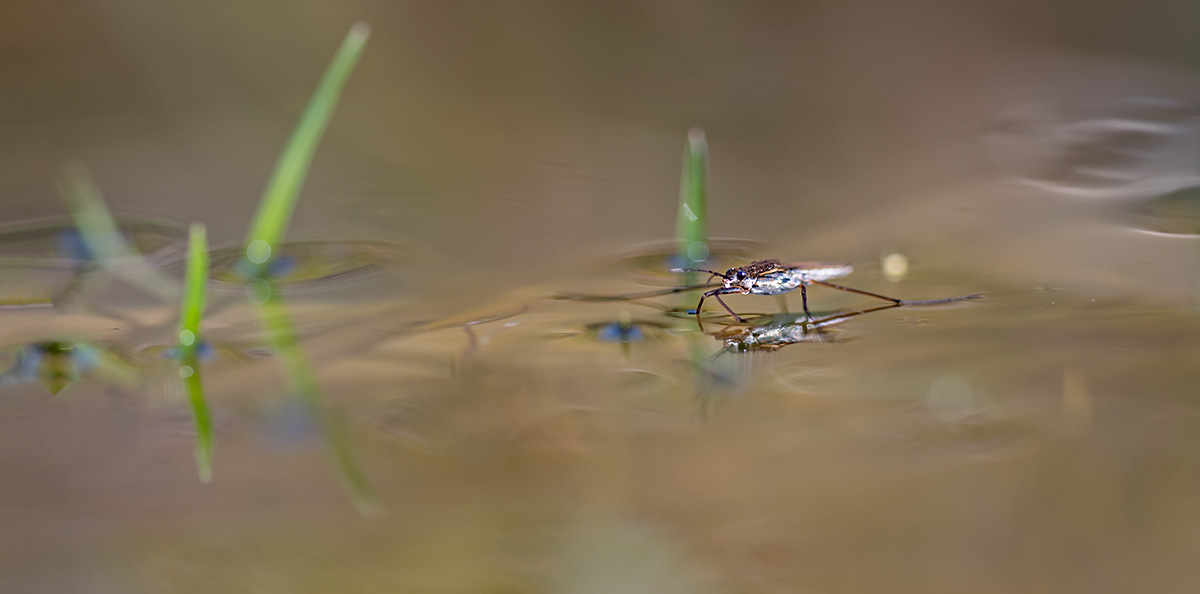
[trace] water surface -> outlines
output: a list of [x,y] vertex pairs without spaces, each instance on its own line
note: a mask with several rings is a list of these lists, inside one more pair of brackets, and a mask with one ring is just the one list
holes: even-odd
[[[1198,299],[1196,74],[1178,7],[1146,20],[1162,34],[1150,40],[1121,25],[1138,11],[1064,18],[1018,2],[966,8],[929,1],[905,10],[845,3],[782,7],[494,7],[463,15],[432,3],[314,8],[266,18],[234,5],[167,9],[108,1],[83,9],[30,8],[6,22],[25,58],[6,77],[0,155],[0,508],[0,589],[25,592],[1188,592],[1200,577],[1200,436]],[[711,143],[713,267],[720,270],[759,259],[848,261],[857,269],[843,284],[912,300],[985,292],[982,301],[866,312],[818,329],[799,327],[800,297],[728,296],[727,303],[751,322],[737,325],[713,302],[699,328],[695,292],[632,300],[562,299],[568,295],[627,295],[668,287],[680,154],[688,128],[702,125]],[[321,417],[288,384],[277,348],[232,265],[263,179],[322,63],[359,11],[371,17],[375,35],[315,165],[276,277],[324,400]],[[214,480],[203,484],[193,461],[194,425],[172,359],[178,305],[99,268],[73,237],[52,174],[69,157],[89,162],[124,230],[171,291],[182,280],[182,228],[201,219],[214,235],[205,388],[215,419]],[[331,430],[353,448],[379,505],[365,516],[329,447]],[[809,305],[823,316],[880,305],[869,298],[813,287]],[[909,262],[903,274],[884,275],[882,259],[896,253]]]

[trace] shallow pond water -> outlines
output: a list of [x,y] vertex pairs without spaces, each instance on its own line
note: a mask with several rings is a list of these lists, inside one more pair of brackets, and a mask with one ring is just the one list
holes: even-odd
[[[0,25],[29,62],[4,74],[0,148],[0,538],[0,592],[423,592],[687,593],[1190,592],[1200,580],[1200,288],[1197,199],[1200,134],[1191,34],[1165,22],[1192,22],[1165,7],[1146,23],[1169,30],[1153,40],[1128,31],[1119,2],[1107,17],[1067,18],[1029,3],[984,2],[972,7],[928,1],[900,10],[858,2],[743,8],[730,5],[493,6],[465,15],[437,3],[315,5],[268,18],[231,3],[172,9],[107,0],[85,10],[38,5]],[[329,50],[363,11],[376,32],[318,157],[273,277],[320,395],[315,402],[289,380],[297,374],[237,271],[240,240],[273,159]],[[680,150],[689,126],[704,126],[711,147],[710,266],[719,271],[760,259],[844,261],[856,270],[836,283],[915,301],[984,292],[983,300],[865,311],[884,302],[814,286],[808,300],[819,322],[804,323],[799,296],[724,296],[743,325],[710,300],[696,320],[697,291],[642,297],[670,287]],[[214,238],[202,376],[215,430],[211,483],[197,470],[195,422],[173,358],[187,225],[202,219]],[[54,169],[72,157],[87,161],[147,268],[107,268],[92,261],[54,191]]]
[[[377,515],[360,516],[323,444],[321,426],[290,393],[273,350],[243,292],[214,281],[215,304],[208,320],[214,349],[204,368],[217,426],[213,483],[200,483],[192,459],[192,423],[168,353],[175,321],[169,311],[142,303],[135,316],[119,279],[94,301],[96,313],[25,304],[3,313],[6,343],[0,441],[10,482],[3,492],[10,540],[2,558],[13,583],[72,589],[94,584],[162,591],[322,591],[356,581],[409,591],[788,591],[797,583],[816,591],[951,591],[960,589],[1073,591],[1103,584],[1166,584],[1196,572],[1187,553],[1200,544],[1200,409],[1194,399],[1200,343],[1194,302],[1165,303],[1151,285],[1141,297],[1063,287],[1041,287],[980,270],[953,270],[918,261],[904,280],[890,282],[869,262],[845,283],[910,299],[985,291],[983,300],[933,307],[902,307],[847,317],[821,328],[801,328],[797,297],[728,296],[730,306],[751,319],[745,326],[708,309],[704,330],[682,310],[695,306],[696,292],[623,301],[593,301],[563,296],[633,294],[669,285],[669,250],[658,244],[579,262],[567,275],[546,269],[540,280],[513,286],[421,273],[424,262],[402,259],[399,248],[349,243],[297,247],[296,290],[283,278],[294,320],[325,397],[351,439],[378,500]],[[809,299],[818,317],[877,305],[868,298],[813,287]],[[746,242],[716,242],[715,263],[777,254]],[[450,293],[422,294],[421,283],[433,282]],[[81,270],[83,288],[105,273]]]

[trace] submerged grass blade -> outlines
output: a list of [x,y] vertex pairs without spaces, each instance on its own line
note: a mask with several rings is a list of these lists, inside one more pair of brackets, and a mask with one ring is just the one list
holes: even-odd
[[194,352],[181,359],[180,372],[193,414],[196,432],[195,455],[198,473],[200,480],[207,483],[212,481],[213,435],[213,428],[211,412],[205,397],[204,388],[199,366],[198,356]]
[[678,215],[676,229],[677,251],[677,268],[693,267],[706,261],[709,254],[707,230],[708,150],[703,130],[696,128],[689,131],[687,149],[684,156],[681,180]]
[[261,271],[261,265],[267,262],[284,235],[317,147],[332,116],[347,80],[354,69],[369,37],[369,25],[359,22],[348,33],[327,69],[279,158],[260,202],[259,208],[247,236],[247,259]]
[[178,295],[165,280],[156,274],[153,266],[135,250],[129,246],[106,205],[102,194],[94,182],[88,169],[80,163],[68,163],[63,166],[59,174],[58,184],[60,192],[66,200],[80,238],[92,260],[99,267],[109,271],[161,298],[173,301]]
[[357,457],[343,422],[326,407],[320,387],[310,364],[299,346],[299,342],[281,294],[269,282],[260,281],[266,283],[261,292],[267,296],[260,308],[266,326],[294,389],[309,412],[319,422],[326,447],[339,469],[343,479],[361,513],[367,515],[378,513],[381,509],[373,489]]
[[185,284],[177,346],[180,358],[179,371],[192,407],[196,431],[195,455],[201,481],[210,482],[212,474],[213,432],[211,413],[204,392],[199,364],[200,324],[205,306],[209,261],[205,226],[197,222],[190,227]]

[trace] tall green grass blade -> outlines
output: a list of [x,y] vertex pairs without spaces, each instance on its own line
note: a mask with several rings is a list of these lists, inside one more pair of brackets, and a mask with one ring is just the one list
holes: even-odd
[[319,422],[326,447],[338,467],[359,511],[367,516],[381,511],[377,497],[358,459],[343,423],[325,404],[322,392],[311,365],[300,348],[291,318],[287,312],[282,295],[267,281],[258,279],[262,285],[257,293],[265,298],[260,307],[265,324],[292,386],[311,415]]
[[318,145],[326,129],[346,83],[356,65],[368,39],[370,30],[366,23],[357,23],[348,33],[322,78],[276,164],[271,178],[264,192],[256,215],[246,239],[246,257],[258,273],[270,258],[283,238]]
[[196,433],[195,455],[201,481],[210,482],[212,477],[213,431],[211,412],[205,397],[199,364],[200,324],[205,306],[209,264],[206,230],[203,224],[195,223],[190,228],[184,292],[177,346],[180,358],[179,371],[192,407]]
[[684,155],[681,179],[678,215],[676,229],[678,267],[692,267],[702,264],[708,259],[709,251],[707,230],[708,156],[707,144],[703,130],[696,128],[689,130],[687,148]]
[[186,268],[185,288],[181,312],[180,335],[181,344],[192,350],[196,350],[199,334],[199,327],[206,301],[206,289],[209,271],[209,259],[205,225],[195,222],[189,229],[189,243]]
[[59,190],[67,202],[81,240],[95,265],[110,272],[163,299],[173,301],[177,298],[177,294],[163,278],[157,274],[153,266],[134,249],[129,246],[106,205],[102,194],[94,182],[87,167],[79,163],[68,163],[61,168],[58,179]]
[[360,511],[368,515],[379,510],[377,500],[340,421],[327,410],[320,387],[309,362],[302,351],[281,293],[262,273],[283,238],[317,146],[328,124],[348,78],[354,69],[369,37],[369,26],[359,22],[348,33],[327,69],[279,159],[262,198],[254,221],[247,235],[245,260],[250,264],[248,295],[256,303],[291,384],[310,413],[320,423],[326,446],[338,467]]
[[360,511],[366,515],[380,510],[377,499],[355,454],[342,423],[325,406],[321,389],[311,365],[302,351],[292,322],[279,289],[262,273],[282,242],[318,144],[327,127],[349,77],[358,62],[369,36],[369,25],[359,22],[348,33],[324,74],[275,166],[246,239],[247,295],[256,304],[290,382],[308,411],[320,424],[326,446],[338,467]]
[[[671,267],[688,268],[703,268],[710,254],[707,232],[708,152],[706,138],[702,129],[694,128],[689,131],[683,159],[676,229],[676,251]],[[688,286],[700,284],[701,274],[687,271],[682,278],[682,284]],[[690,297],[681,295],[677,300],[681,307],[687,308]]]

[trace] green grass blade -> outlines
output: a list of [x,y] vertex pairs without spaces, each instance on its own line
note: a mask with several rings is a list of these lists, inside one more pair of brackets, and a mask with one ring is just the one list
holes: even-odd
[[109,263],[123,259],[129,259],[136,256],[136,252],[129,247],[120,232],[116,223],[106,205],[102,194],[94,182],[88,169],[80,163],[68,163],[62,167],[59,177],[59,189],[67,202],[81,239],[95,260],[101,263]]
[[[209,258],[205,226],[199,222],[190,227],[184,294],[181,313],[180,334],[181,343],[186,341],[189,348],[194,350],[199,336],[199,325],[205,307],[207,282],[209,273]],[[189,335],[191,340],[185,339],[185,334]]]
[[310,364],[302,351],[290,317],[278,288],[261,274],[282,241],[317,147],[331,118],[346,83],[361,55],[369,36],[369,26],[359,22],[348,33],[327,69],[278,160],[246,239],[245,260],[250,264],[248,293],[259,306],[261,316],[273,342],[288,379],[309,412],[320,424],[327,448],[334,459],[360,511],[371,514],[379,509],[376,497],[357,458],[342,423],[325,406],[321,389]]
[[129,246],[106,205],[102,194],[94,182],[87,167],[79,163],[68,163],[61,168],[58,178],[59,190],[67,202],[81,240],[86,247],[94,263],[98,266],[161,298],[172,301],[177,298],[177,294],[163,278],[157,274],[153,266],[134,249]]
[[260,307],[262,317],[290,381],[309,413],[319,422],[327,450],[337,465],[358,509],[366,516],[382,511],[376,495],[359,461],[343,422],[325,404],[322,392],[311,365],[300,348],[299,342],[282,296],[277,289],[267,281],[258,279],[262,284],[257,293],[266,297]]
[[276,164],[271,178],[263,194],[258,210],[247,237],[247,258],[254,266],[260,266],[269,260],[273,251],[283,238],[318,144],[326,129],[346,83],[356,65],[369,37],[369,25],[359,22],[348,33],[322,78]]
[[684,156],[680,187],[679,208],[676,231],[678,267],[695,267],[705,262],[709,255],[707,228],[708,152],[706,140],[703,130],[696,128],[689,131],[687,148]]
[[[676,253],[671,267],[690,268],[704,268],[710,252],[708,241],[707,226],[708,155],[706,138],[702,129],[694,128],[689,131],[682,167],[679,202],[676,229]],[[680,282],[686,286],[698,285],[708,275],[692,272],[686,272]],[[695,297],[681,295],[677,300],[679,306],[686,309],[695,305],[695,301],[687,302]]]
[[179,372],[192,407],[196,433],[195,453],[199,475],[202,481],[210,483],[212,475],[213,432],[211,413],[204,392],[199,363],[198,350],[200,342],[200,324],[205,306],[209,264],[209,257],[204,224],[196,223],[190,228],[184,292],[177,346],[180,358]]

